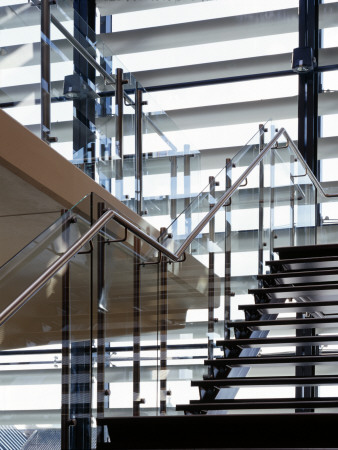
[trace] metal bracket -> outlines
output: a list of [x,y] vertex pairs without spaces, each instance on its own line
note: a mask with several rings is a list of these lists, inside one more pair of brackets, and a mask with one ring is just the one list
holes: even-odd
[[223,204],[223,207],[226,207],[231,205],[232,203],[232,198],[230,198],[227,203]]
[[186,253],[184,252],[181,259],[177,261],[173,262],[174,261],[169,261],[170,264],[179,263],[185,262],[186,260]]
[[55,143],[59,141],[59,138],[57,137],[47,136],[47,138],[46,138],[49,144],[50,143]]
[[106,244],[122,242],[125,242],[127,238],[128,230],[125,226],[125,233],[123,238],[114,240],[115,239],[109,239],[104,241],[103,243]]
[[239,186],[240,187],[244,187],[248,185],[248,180],[249,179],[245,178],[244,183]]
[[291,176],[292,182],[294,178],[304,177],[307,176],[308,172],[306,167],[305,169],[305,173],[300,175],[291,175]]
[[92,240],[89,241],[90,249],[91,250],[79,252],[77,254],[79,255],[88,254],[92,253],[93,249],[93,245]]
[[272,147],[272,149],[284,149],[289,147],[289,140],[287,140],[286,144],[282,146],[280,146],[278,145],[278,141],[277,141],[275,146]]
[[158,260],[154,262],[143,262],[138,265],[142,266],[151,265],[156,265],[161,263],[162,261],[162,253],[159,252],[158,256]]

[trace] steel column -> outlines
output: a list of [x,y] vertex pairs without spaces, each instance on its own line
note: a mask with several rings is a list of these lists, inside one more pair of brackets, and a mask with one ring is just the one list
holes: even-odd
[[[94,318],[97,314],[97,396],[97,418],[104,418],[105,409],[109,407],[109,398],[107,394],[109,393],[109,386],[105,381],[105,370],[107,363],[106,361],[109,357],[109,353],[106,349],[105,333],[106,323],[105,325],[106,317],[105,310],[102,305],[105,283],[105,262],[106,258],[105,253],[105,241],[103,236],[99,232],[97,239],[97,291],[96,314],[94,312]],[[102,444],[105,440],[105,436],[104,429],[97,427],[97,443]],[[99,202],[97,206],[97,218],[101,217],[105,210],[105,206],[103,202]]]
[[[191,157],[193,156],[188,153],[184,155],[184,199],[185,221],[185,231],[188,235],[191,231],[191,209],[189,206],[191,200],[190,195],[191,197]],[[189,146],[185,145],[184,148],[185,153],[189,151]]]
[[[211,251],[209,246],[209,258],[208,281],[208,348],[208,359],[213,359],[214,353],[214,333],[215,325],[214,306],[215,284],[215,256],[213,251]],[[216,184],[215,177],[211,176],[209,178],[209,184],[210,188],[209,195],[209,209],[211,209],[215,203],[215,190]],[[211,243],[211,246],[215,244],[215,217],[209,223],[209,243]],[[213,372],[213,368],[209,366],[208,369],[208,375],[212,376]]]
[[115,153],[118,159],[115,162],[115,180],[116,186],[115,193],[117,198],[122,201],[123,199],[123,107],[124,103],[123,88],[124,81],[123,80],[123,69],[117,67],[116,72],[116,80],[115,103]]
[[[61,413],[61,449],[69,449],[69,438],[70,414],[69,416],[70,386],[70,302],[70,275],[69,264],[67,264],[62,275],[62,370],[61,368],[62,376],[62,390]],[[67,246],[69,242],[69,228],[68,217],[66,217],[62,227],[63,241]],[[64,215],[66,211],[62,209],[62,215]]]
[[144,213],[143,204],[143,148],[142,143],[143,139],[142,125],[143,117],[142,106],[147,102],[143,102],[143,91],[138,82],[136,85],[135,100],[135,192],[136,210],[137,214],[141,215]]
[[[298,146],[301,153],[314,174],[317,175],[317,150],[318,128],[318,105],[319,75],[316,69],[310,72],[299,74],[299,89],[298,112]],[[309,47],[313,49],[313,55],[317,63],[318,61],[319,34],[318,31],[319,27],[318,22],[318,0],[300,0],[299,5],[299,47]]]
[[135,236],[134,239],[134,258],[133,279],[134,291],[133,295],[134,299],[133,316],[133,416],[140,416],[140,405],[141,401],[140,394],[140,385],[141,363],[140,359],[141,355],[141,304],[140,291],[141,285],[140,270],[141,270],[139,257],[141,244],[140,239]]
[[50,19],[51,15],[50,8],[50,0],[42,0],[41,3],[41,139],[47,143],[50,143],[51,120],[51,96],[50,91],[51,86],[50,65]]
[[[224,339],[228,339],[230,337],[230,333],[229,329],[226,325],[227,321],[231,319],[230,314],[231,292],[231,203],[225,206],[225,247],[224,251],[225,265],[224,290]],[[232,176],[231,172],[232,168],[231,163],[231,159],[227,157],[226,161],[225,180],[225,184],[226,190],[231,187],[232,181]]]
[[[168,321],[168,282],[167,277],[168,265],[168,261],[166,257],[162,257],[159,267],[160,275],[159,319],[160,325],[160,414],[165,415],[167,411],[167,343]],[[161,228],[160,231],[161,234],[165,232],[166,228]]]
[[[168,159],[170,159],[170,209],[170,215],[171,221],[175,220],[177,216],[177,177],[178,173],[177,166],[177,156],[172,156]],[[176,232],[177,228],[177,224],[175,221],[173,231]]]
[[[262,274],[264,267],[263,247],[264,245],[263,241],[264,223],[264,162],[262,159],[259,164],[259,197],[258,212],[259,216],[258,235],[258,274]],[[259,152],[263,151],[264,145],[264,134],[265,130],[263,124],[259,124]]]

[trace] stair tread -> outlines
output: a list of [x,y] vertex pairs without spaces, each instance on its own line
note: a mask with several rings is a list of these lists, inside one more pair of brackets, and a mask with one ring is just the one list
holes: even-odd
[[273,314],[280,310],[280,312],[290,313],[295,312],[313,312],[317,311],[326,312],[331,312],[338,311],[338,300],[324,300],[322,301],[293,302],[281,303],[261,303],[241,305],[237,306],[239,310],[252,311],[263,311],[269,314]]
[[[295,271],[285,272],[279,272],[273,273],[259,274],[257,275],[257,279],[262,280],[272,278],[276,278],[280,277],[287,278],[307,275],[308,276],[317,276],[323,274],[323,275],[338,274],[338,266],[335,268],[325,268],[321,270],[317,270],[309,269],[301,271],[293,270]],[[279,262],[283,262],[283,260],[278,260]],[[337,258],[337,263],[338,261],[338,256]]]
[[217,346],[227,346],[232,347],[237,346],[241,347],[260,346],[271,345],[275,346],[296,345],[301,345],[305,344],[309,345],[328,344],[333,344],[338,343],[338,335],[332,336],[309,336],[275,337],[255,338],[241,339],[237,339],[217,340],[216,343]]
[[292,266],[298,271],[303,270],[309,270],[309,265],[312,269],[317,268],[323,269],[324,268],[334,268],[338,267],[338,255],[334,256],[324,256],[313,258],[304,257],[294,258],[287,258],[267,261],[264,263],[268,266],[272,267],[291,266],[287,271],[284,267],[283,271],[288,272],[288,270],[292,270]]
[[274,248],[274,252],[278,253],[282,260],[286,254],[289,257],[304,255],[313,257],[324,256],[334,256],[338,255],[338,244],[312,244],[308,245],[289,247],[278,247]]
[[338,384],[338,375],[326,375],[324,376],[301,377],[291,376],[261,377],[244,377],[219,379],[201,380],[196,380],[191,382],[191,386],[204,388],[219,387],[253,386],[282,386],[286,385],[297,386],[309,385],[313,386],[327,384]]
[[191,401],[193,402],[185,405],[177,405],[175,410],[183,410],[187,411],[189,410],[193,411],[197,409],[202,410],[236,409],[256,409],[260,408],[264,409],[273,408],[307,408],[311,409],[318,408],[334,408],[338,407],[338,397],[329,397],[331,398],[307,399],[283,398],[278,399],[244,399],[216,400],[212,402],[208,402],[204,403],[200,401]]
[[281,327],[284,328],[312,328],[319,324],[321,328],[331,327],[338,324],[338,317],[326,317],[324,318],[289,318],[270,320],[233,321],[226,322],[228,327],[237,327],[256,329],[269,329]]
[[334,363],[338,363],[338,355],[319,355],[303,356],[293,355],[291,356],[266,356],[227,358],[208,359],[204,361],[204,364],[209,366],[230,367],[238,367],[252,365],[276,365],[280,364],[299,365],[328,364]]
[[263,274],[257,275],[257,279],[267,282],[279,280],[279,281],[283,281],[284,284],[300,284],[311,283],[314,279],[316,283],[334,282],[338,280],[338,267],[336,268],[328,268],[320,270],[319,269],[315,270],[311,269],[300,271],[294,270],[286,272],[279,272],[267,274]]
[[250,289],[248,291],[249,294],[261,295],[272,294],[282,294],[286,297],[280,296],[280,298],[298,297],[302,295],[309,295],[313,294],[323,296],[329,294],[333,295],[337,295],[338,291],[338,283],[326,283],[318,285],[312,284],[304,284],[292,286],[293,285],[266,287],[262,288]]

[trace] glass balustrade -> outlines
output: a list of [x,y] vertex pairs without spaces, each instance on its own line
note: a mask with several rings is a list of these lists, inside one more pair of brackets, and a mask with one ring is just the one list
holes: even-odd
[[[60,438],[72,443],[90,441],[90,433],[101,442],[106,438],[106,430],[96,426],[96,420],[105,417],[179,414],[174,406],[198,398],[198,390],[190,386],[191,380],[198,380],[209,374],[203,360],[222,354],[215,345],[217,340],[233,336],[226,321],[244,318],[237,307],[254,301],[248,290],[259,286],[256,276],[270,269],[264,263],[274,257],[274,247],[333,242],[336,238],[336,224],[319,218],[330,204],[333,208],[337,199],[324,197],[315,187],[292,145],[282,136],[247,175],[238,188],[191,244],[182,262],[169,263],[165,257],[160,259],[157,251],[112,220],[79,253],[12,317],[1,328],[1,362],[4,374],[4,385],[11,376],[11,386],[31,386],[27,394],[17,395],[3,387],[2,417],[6,417],[5,424],[22,428],[31,435],[53,428]],[[68,212],[1,269],[2,310],[12,301],[95,222],[110,205],[95,195],[90,195]],[[254,153],[249,157],[244,149],[217,177],[210,179],[209,192],[205,196],[202,213],[209,211],[228,188],[235,184],[262,148],[262,139],[246,150]],[[141,218],[138,226],[154,237],[158,231]],[[34,385],[43,377],[46,395],[36,394]],[[291,348],[262,350],[263,354],[295,351]],[[292,396],[289,387],[277,392],[281,398]],[[234,391],[233,396],[245,398],[247,391],[241,388]],[[238,376],[238,369],[232,369],[230,376]],[[79,385],[78,378],[81,374],[86,381]],[[247,376],[254,376],[258,372],[253,369]],[[32,400],[34,391],[40,401]],[[62,419],[65,426],[60,430]]]

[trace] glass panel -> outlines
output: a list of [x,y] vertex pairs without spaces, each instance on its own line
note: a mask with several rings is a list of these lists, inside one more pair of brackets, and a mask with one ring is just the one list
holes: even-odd
[[[55,275],[1,327],[1,346],[0,361],[4,375],[9,380],[1,388],[1,414],[4,419],[2,423],[22,430],[25,440],[30,440],[30,445],[56,445],[63,448],[90,448],[91,422],[91,378],[89,369],[91,364],[91,282],[95,279],[91,275],[91,247],[87,244],[70,262]],[[1,269],[1,311],[41,274],[50,264],[61,256],[89,227],[88,220],[77,215],[82,209],[84,217],[90,212],[88,198],[63,216]]]
[[[179,247],[187,237],[189,233],[188,230],[192,230],[198,225],[209,210],[210,183],[194,199],[183,213],[179,215],[173,223],[168,227],[167,232],[171,234],[173,238],[167,239],[165,236],[165,245],[169,247],[173,252],[177,251]],[[213,203],[216,204],[218,199],[225,193],[225,178],[226,168],[233,167],[233,181],[237,180],[258,153],[259,149],[259,140],[262,133],[259,131],[235,156],[215,177],[216,188],[214,191],[214,196]]]

